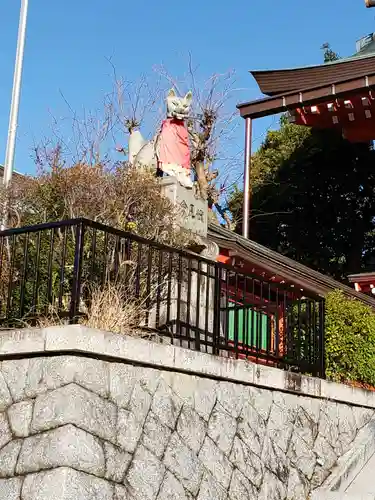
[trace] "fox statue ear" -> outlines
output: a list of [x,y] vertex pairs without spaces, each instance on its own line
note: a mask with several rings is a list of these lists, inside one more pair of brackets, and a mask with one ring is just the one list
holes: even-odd
[[193,95],[192,96],[192,91],[188,91],[186,95],[185,96],[185,100],[188,101],[189,105],[191,103]]
[[174,89],[173,88],[169,90],[167,96],[170,97],[176,97],[176,94]]

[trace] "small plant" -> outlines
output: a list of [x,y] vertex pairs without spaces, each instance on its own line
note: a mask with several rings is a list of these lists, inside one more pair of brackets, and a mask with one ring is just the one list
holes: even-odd
[[141,323],[144,318],[147,311],[146,299],[142,298],[137,299],[128,295],[124,286],[109,283],[102,288],[98,287],[92,290],[90,304],[87,310],[86,318],[82,321],[86,326],[116,333],[120,333],[130,335],[139,332]]

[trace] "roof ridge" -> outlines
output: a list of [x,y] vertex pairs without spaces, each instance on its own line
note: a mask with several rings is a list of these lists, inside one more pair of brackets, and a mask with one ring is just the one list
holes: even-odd
[[331,61],[319,64],[315,64],[303,66],[290,67],[286,68],[272,69],[268,69],[250,70],[250,73],[253,75],[257,73],[275,72],[286,71],[294,71],[300,69],[299,70],[316,68],[329,66],[336,65],[343,63],[351,62],[351,61],[359,59],[365,59],[375,57],[375,52],[371,52],[363,54],[357,53],[353,55],[333,61]]

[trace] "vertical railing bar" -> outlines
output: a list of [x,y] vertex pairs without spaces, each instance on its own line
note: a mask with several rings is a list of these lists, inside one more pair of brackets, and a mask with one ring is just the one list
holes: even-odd
[[235,274],[234,287],[235,287],[234,294],[234,300],[235,304],[234,311],[234,345],[235,355],[238,360],[239,352],[239,312],[240,306],[238,296],[238,274],[235,270]]
[[156,328],[158,329],[160,326],[160,318],[161,298],[161,292],[162,282],[161,277],[163,265],[163,257],[164,253],[163,250],[159,249],[158,252],[158,271],[157,275],[156,306]]
[[103,261],[102,280],[102,285],[105,285],[109,277],[107,275],[108,252],[107,250],[109,235],[106,231],[104,237],[104,242],[103,257]]
[[186,314],[186,336],[188,340],[188,344],[189,350],[191,347],[191,334],[190,313],[191,291],[192,270],[191,272],[191,270],[192,262],[190,258],[188,258],[188,262],[187,283],[187,293]]
[[288,317],[288,299],[286,290],[284,288],[283,293],[283,313],[284,335],[284,353],[287,358],[289,363],[290,353],[290,344],[289,335],[290,337],[289,329],[290,327]]
[[272,328],[270,311],[271,293],[271,286],[269,282],[267,284],[267,289],[268,291],[266,299],[266,311],[265,309],[266,317],[266,348],[267,356],[269,357],[271,356],[272,342]]
[[[121,240],[119,235],[115,236],[114,254],[113,271],[113,275],[115,282],[117,282],[119,275],[120,264]],[[127,246],[127,240],[125,240],[125,246]],[[126,255],[126,260],[128,260],[127,257]]]
[[173,256],[172,252],[168,252],[168,259],[167,288],[167,303],[166,305],[167,309],[166,314],[166,318],[167,328],[169,328],[170,320],[171,322],[171,302],[172,288],[173,260]]
[[257,358],[261,354],[262,346],[261,347],[262,333],[262,324],[261,320],[263,309],[263,304],[264,300],[263,293],[263,281],[261,280],[259,281],[260,291],[260,307],[256,315],[256,329],[257,335],[256,339],[257,353]]
[[275,324],[275,355],[277,359],[280,355],[280,340],[279,321],[279,317],[280,313],[279,308],[279,289],[276,285],[275,296],[275,303],[276,301],[275,308],[275,320],[274,318]]
[[148,247],[148,255],[147,270],[146,291],[146,326],[149,327],[150,312],[151,306],[151,284],[153,261],[152,263],[153,255],[153,248],[150,244]]
[[247,302],[246,296],[248,292],[248,278],[245,274],[243,277],[242,301],[244,308],[244,336],[243,341],[244,353],[247,358],[250,352],[250,348],[249,350],[251,339],[250,341],[251,329],[250,321],[251,317],[250,310],[251,312],[250,306]]
[[35,278],[33,294],[33,300],[34,314],[36,314],[38,310],[39,301],[38,300],[39,285],[40,269],[40,250],[42,231],[38,231],[37,235],[36,252],[36,258],[35,267],[36,271]]
[[178,265],[177,288],[177,300],[176,323],[176,336],[179,340],[181,346],[182,343],[182,339],[181,338],[182,334],[181,329],[181,305],[182,283],[182,258],[181,254],[179,254],[178,259]]
[[24,315],[24,306],[25,296],[26,280],[27,272],[28,256],[29,234],[30,233],[26,233],[25,238],[24,247],[23,260],[23,264],[22,275],[20,285],[20,318],[23,319]]
[[[319,361],[318,339],[317,327],[317,323],[319,316],[319,305],[317,301],[312,301],[313,305],[313,321],[312,319],[313,330],[312,335],[313,333],[313,339],[312,343],[313,349],[313,357],[312,366],[315,371]],[[317,306],[318,308],[318,314],[317,311]]]
[[325,378],[326,374],[326,366],[325,343],[325,300],[320,298],[319,305],[319,325],[320,329],[319,334],[319,371],[317,375],[322,378]]
[[213,354],[218,354],[219,352],[220,323],[221,289],[221,267],[214,265],[215,272],[214,295],[214,302],[213,333]]
[[135,296],[138,300],[139,299],[141,295],[141,271],[142,251],[142,243],[138,242],[137,247],[137,251],[135,277]]
[[[7,282],[4,282],[5,275],[6,263],[4,266],[4,257],[3,259],[5,244],[5,238],[7,237],[1,236],[0,239],[0,284],[2,284],[1,289],[5,290],[7,286]],[[3,306],[4,308],[4,316],[5,314],[5,297],[1,297],[2,299],[0,303],[0,320],[2,316]]]
[[[205,312],[205,321],[204,334],[205,350],[207,353],[208,349],[208,341],[209,319],[209,314],[211,307],[210,298],[211,276],[211,267],[210,265],[206,263],[205,265],[206,271],[206,284],[205,305],[206,303]],[[214,309],[214,303],[212,306],[212,312]]]
[[0,239],[0,270],[2,269],[3,265],[3,259],[5,244],[4,242],[7,237],[3,236],[1,236]]
[[62,254],[60,270],[60,284],[59,291],[58,306],[59,314],[61,314],[63,302],[64,285],[65,279],[65,267],[66,263],[67,243],[67,239],[68,231],[66,227],[64,227],[63,229],[62,227],[63,235],[63,241]]
[[306,297],[304,297],[305,307],[305,339],[305,352],[306,362],[308,366],[311,366],[311,354],[310,350],[311,346],[311,335],[310,314],[310,300]]
[[126,238],[125,253],[126,253],[125,258],[127,261],[131,261],[132,257],[133,243],[133,241],[131,237],[127,237],[129,238]]
[[93,283],[95,276],[95,264],[96,254],[97,234],[97,229],[95,228],[91,228],[92,232],[91,249],[91,258],[90,275],[90,279]]
[[9,281],[8,285],[8,289],[7,306],[6,317],[9,318],[9,313],[11,309],[12,305],[13,293],[13,276],[14,270],[13,268],[15,259],[16,245],[16,235],[12,235],[10,238],[11,243],[10,264]]
[[[255,304],[253,304],[250,310],[251,310],[251,350],[256,353],[256,308]],[[255,298],[255,279],[251,277],[251,293],[254,300]]]
[[[142,259],[141,246],[142,244],[139,242],[133,242],[136,246],[135,258],[134,281],[134,297],[138,304],[141,297],[141,304],[143,299],[142,295],[141,282],[141,263]],[[141,325],[144,320],[144,314],[142,311],[142,307],[138,307],[137,319],[138,325]]]
[[9,251],[8,253],[8,259],[10,256],[9,262],[9,275],[7,298],[7,302],[5,315],[6,319],[9,319],[9,315],[11,308],[12,303],[13,287],[13,268],[15,256],[15,246],[16,235],[11,235],[9,238],[11,247],[10,254],[9,256]]
[[48,314],[49,306],[50,305],[52,305],[53,301],[52,293],[53,279],[53,262],[54,242],[55,230],[53,227],[50,231],[50,242],[48,259],[47,270],[47,277],[48,281],[47,292],[47,300],[48,304],[46,304],[46,314]]
[[75,253],[74,257],[73,278],[71,300],[69,318],[70,322],[74,323],[77,319],[79,312],[80,301],[81,295],[81,282],[83,258],[84,239],[85,225],[81,222],[76,225],[75,232]]
[[[225,348],[228,349],[230,344],[229,343],[229,332],[230,320],[230,316],[232,313],[230,310],[229,304],[230,304],[229,298],[230,290],[230,272],[227,268],[225,271],[225,326],[224,330]],[[233,313],[234,315],[234,311],[233,309]]]
[[196,351],[200,351],[200,299],[201,277],[201,262],[202,261],[198,260],[196,287],[196,307],[195,330],[195,349]]
[[302,316],[301,301],[301,297],[297,297],[297,311],[298,319],[297,334],[298,342],[296,346],[296,358],[297,364],[299,367],[302,361],[302,348],[303,350],[302,341],[302,335],[301,328],[302,330],[302,325],[301,320],[302,322],[301,314]]
[[295,326],[295,323],[293,315],[293,311],[295,299],[294,294],[295,293],[291,292],[290,304],[289,305],[287,313],[288,331],[288,340],[291,362],[294,366],[296,362],[295,344],[296,344],[293,338],[293,334]]

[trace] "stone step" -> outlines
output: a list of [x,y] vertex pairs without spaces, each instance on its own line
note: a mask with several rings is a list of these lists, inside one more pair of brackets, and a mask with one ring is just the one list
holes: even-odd
[[311,500],[375,500],[375,494],[370,493],[366,494],[355,494],[336,492],[323,492],[322,491],[318,492],[312,493]]

